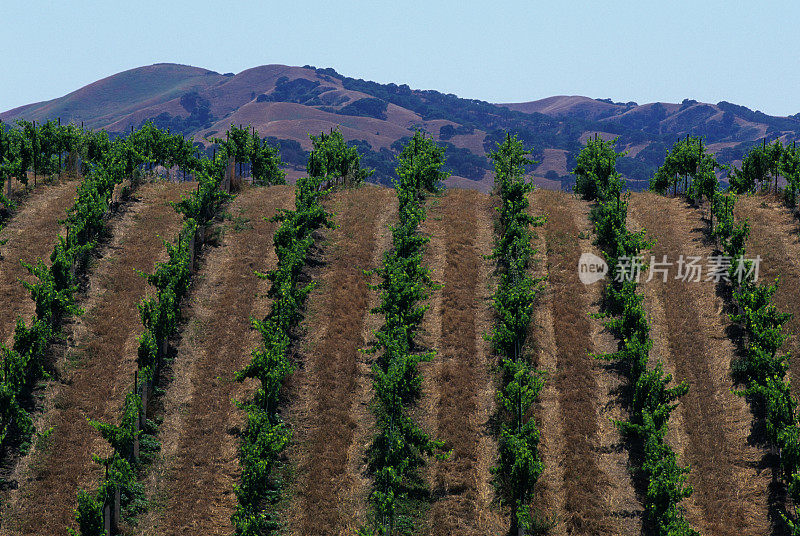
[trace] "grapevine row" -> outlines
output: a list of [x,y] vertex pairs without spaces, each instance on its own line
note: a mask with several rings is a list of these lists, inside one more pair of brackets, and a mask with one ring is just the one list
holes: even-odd
[[[740,325],[744,333],[743,358],[735,362],[733,367],[734,379],[746,387],[737,393],[748,398],[765,417],[767,441],[778,451],[780,471],[794,505],[800,504],[800,425],[796,399],[791,394],[790,382],[786,378],[789,356],[778,352],[788,337],[783,328],[792,315],[778,311],[771,299],[777,289],[777,281],[771,284],[757,284],[752,260],[745,259],[745,244],[751,230],[747,221],[736,223],[733,211],[737,194],[753,193],[758,186],[768,191],[774,182],[774,192],[778,193],[778,177],[783,176],[788,184],[783,194],[789,206],[795,206],[800,188],[800,151],[794,146],[783,146],[779,140],[754,146],[743,160],[741,169],[719,166],[713,156],[702,151],[702,141],[698,138],[687,137],[686,141],[675,144],[651,183],[651,189],[664,193],[665,178],[673,173],[683,175],[688,182],[683,192],[690,200],[700,201],[704,195],[710,202],[711,233],[730,262],[727,275],[731,286],[730,300],[738,311],[730,316],[732,321]],[[721,193],[714,170],[728,168],[730,185],[729,192]],[[782,514],[793,534],[800,534],[799,514],[796,510],[793,520]]]
[[[34,122],[18,121],[16,130],[0,124],[0,172],[2,179],[10,181],[14,176],[26,185],[28,166],[46,173],[60,172],[64,152],[69,154],[68,160],[82,159],[85,175],[77,190],[77,199],[73,207],[68,210],[66,222],[66,237],[60,237],[51,256],[50,268],[42,260],[24,266],[39,282],[22,284],[29,290],[37,308],[29,326],[18,319],[12,348],[2,347],[2,367],[0,380],[0,447],[6,447],[11,438],[25,448],[33,430],[31,419],[24,407],[36,382],[45,375],[44,354],[65,316],[79,313],[74,296],[78,281],[76,275],[84,271],[89,258],[105,228],[105,219],[112,205],[112,196],[116,185],[128,177],[131,183],[122,190],[125,197],[137,184],[137,170],[149,163],[191,165],[200,173],[211,174],[211,163],[200,165],[191,142],[181,137],[160,131],[148,123],[128,136],[111,139],[105,131],[95,132],[80,130],[72,124],[63,126],[52,121],[37,126]],[[14,203],[4,195],[1,200],[7,212]],[[190,207],[183,201],[180,210],[191,211]]]
[[257,379],[260,383],[252,400],[240,405],[247,413],[247,420],[239,448],[239,456],[242,469],[241,482],[234,488],[238,503],[232,519],[237,534],[249,536],[268,533],[280,528],[280,523],[268,507],[280,498],[281,483],[273,473],[281,454],[290,441],[291,432],[279,415],[280,391],[289,375],[294,371],[294,365],[289,354],[292,332],[301,319],[305,299],[316,284],[301,282],[302,269],[307,265],[311,247],[314,243],[313,232],[323,227],[333,227],[330,215],[320,203],[320,198],[327,192],[320,190],[320,178],[305,177],[297,180],[295,210],[286,210],[275,216],[274,221],[282,222],[273,239],[278,262],[276,269],[258,276],[270,281],[271,285],[268,295],[273,301],[271,310],[264,320],[252,319],[252,325],[262,336],[262,346],[252,352],[251,362],[235,376],[237,380]]
[[[106,468],[105,476],[96,493],[79,490],[76,518],[81,536],[101,535],[111,513],[111,505],[115,504],[114,523],[119,524],[119,506],[129,504],[142,495],[142,486],[138,483],[136,470],[147,457],[158,449],[157,425],[146,418],[146,404],[159,380],[160,371],[167,353],[169,339],[178,331],[182,300],[188,292],[194,267],[194,256],[198,237],[202,242],[205,228],[216,215],[221,205],[230,197],[228,167],[235,151],[225,142],[213,160],[204,158],[197,161],[197,167],[192,170],[197,182],[197,190],[172,206],[183,216],[183,225],[173,245],[165,242],[169,260],[157,264],[152,274],[145,274],[147,282],[156,289],[156,295],[142,300],[138,307],[144,330],[139,339],[137,380],[132,390],[126,396],[119,425],[89,419],[90,423],[112,447],[112,454],[104,459],[94,455],[94,460]],[[266,183],[282,183],[284,178],[275,152],[270,152],[274,159],[269,165],[273,173]]]
[[525,157],[531,154],[515,136],[508,135],[491,155],[495,169],[495,190],[500,198],[498,229],[500,233],[491,256],[497,261],[500,279],[493,301],[497,319],[490,336],[494,351],[499,357],[498,373],[501,383],[496,396],[500,407],[500,426],[497,463],[492,469],[496,492],[502,506],[511,510],[511,532],[520,535],[535,528],[539,516],[530,506],[534,487],[544,468],[538,450],[540,434],[530,410],[543,387],[543,375],[532,367],[524,352],[535,300],[542,287],[542,279],[533,279],[528,272],[529,260],[537,251],[530,246],[532,235],[530,227],[542,226],[545,218],[531,216],[528,211],[529,203],[527,195],[534,187],[525,177],[525,167],[538,163]]
[[126,174],[130,177],[135,169],[141,167],[151,170],[157,165],[169,168],[176,166],[185,173],[198,167],[200,158],[192,141],[159,129],[149,122],[124,137],[112,137],[105,131],[95,131],[86,130],[73,124],[61,125],[60,120],[41,123],[17,120],[13,129],[0,122],[0,181],[5,182],[15,176],[24,186],[28,184],[28,170],[33,170],[35,179],[37,174],[48,175],[59,174],[65,169],[75,174],[82,168],[85,174],[92,162],[100,160],[112,150],[112,146],[117,146]]
[[[351,172],[356,180],[347,181],[353,186],[369,173],[361,170],[358,154],[353,157],[346,151],[341,132],[335,131],[329,136],[311,137],[313,146],[308,165],[308,177],[298,179],[295,189],[295,210],[284,210],[272,219],[281,223],[274,235],[273,241],[278,262],[276,268],[266,274],[256,274],[271,283],[268,297],[272,299],[272,308],[264,320],[252,319],[252,326],[261,334],[261,346],[253,350],[251,362],[235,375],[237,380],[256,379],[260,383],[252,399],[239,405],[247,412],[247,420],[239,447],[239,456],[242,469],[241,481],[234,489],[238,503],[232,519],[237,535],[250,536],[272,533],[281,529],[281,522],[271,506],[281,499],[282,483],[276,471],[280,457],[291,440],[291,431],[280,415],[280,390],[295,368],[290,355],[290,348],[295,329],[302,318],[302,312],[307,296],[315,286],[315,282],[304,283],[302,273],[308,262],[316,230],[323,228],[333,228],[334,222],[320,201],[330,191],[324,186],[335,183]],[[243,145],[244,135],[232,134],[229,139]],[[320,161],[327,162],[328,166],[313,164]]]
[[[619,339],[619,346],[616,352],[596,357],[615,362],[627,378],[629,391],[627,401],[629,420],[617,422],[620,432],[634,446],[640,472],[647,484],[644,493],[644,527],[648,534],[668,536],[673,534],[698,535],[685,519],[681,500],[691,495],[692,488],[686,485],[686,475],[690,469],[679,466],[676,454],[666,441],[669,416],[676,406],[675,402],[689,390],[685,382],[669,388],[673,376],[665,373],[661,362],[648,366],[651,347],[650,328],[643,305],[643,296],[637,294],[637,283],[633,278],[613,279],[606,285],[604,317],[605,327]],[[612,143],[596,138],[589,140],[578,156],[575,174],[580,178],[576,185],[576,192],[597,201],[591,212],[597,244],[604,253],[608,266],[616,268],[621,258],[637,258],[642,249],[649,247],[644,231],[632,232],[626,226],[629,192],[623,193],[624,179],[615,171],[616,161],[622,155],[614,151]]]
[[52,265],[48,267],[40,258],[35,264],[22,263],[37,281],[33,283],[23,282],[35,303],[35,312],[28,325],[18,317],[12,347],[1,346],[2,366],[0,373],[0,445],[4,448],[15,442],[25,449],[33,430],[33,423],[27,409],[31,392],[37,381],[46,375],[44,367],[45,355],[50,342],[57,336],[62,321],[68,316],[80,313],[74,297],[78,281],[77,276],[86,266],[88,259],[104,229],[114,187],[121,182],[124,172],[120,154],[123,141],[111,145],[109,152],[97,159],[77,189],[77,200],[67,212],[66,237],[60,236],[50,258]]
[[[757,283],[752,260],[745,259],[745,245],[750,229],[748,221],[736,223],[733,213],[736,197],[734,193],[718,193],[717,212],[717,226],[713,232],[724,254],[730,258],[729,279],[731,283],[731,299],[738,312],[730,315],[732,321],[740,325],[744,333],[744,355],[733,367],[736,380],[746,386],[736,394],[748,397],[766,421],[766,439],[777,451],[780,476],[787,486],[789,496],[795,505],[800,504],[800,415],[797,410],[797,399],[792,396],[790,382],[786,377],[789,355],[779,351],[788,337],[783,328],[791,317],[790,313],[781,313],[771,301],[777,287],[777,281],[770,284]],[[800,535],[797,509],[792,519],[782,513],[783,518],[794,535]]]
[[392,227],[393,247],[384,254],[382,266],[376,271],[381,281],[372,288],[380,291],[380,303],[370,312],[383,315],[385,323],[375,333],[376,340],[372,349],[378,356],[372,366],[374,398],[372,409],[376,419],[377,431],[367,451],[368,467],[374,481],[370,498],[374,519],[372,534],[391,535],[403,530],[402,501],[415,485],[416,469],[424,464],[424,456],[439,455],[444,444],[429,437],[411,417],[410,408],[421,396],[422,378],[418,370],[418,363],[433,359],[434,350],[422,351],[415,342],[415,336],[428,306],[423,304],[433,286],[429,271],[422,263],[423,248],[429,239],[417,229],[425,217],[425,192],[438,192],[438,183],[446,177],[441,168],[444,163],[444,150],[418,130],[398,156],[396,190],[399,203],[399,223]]

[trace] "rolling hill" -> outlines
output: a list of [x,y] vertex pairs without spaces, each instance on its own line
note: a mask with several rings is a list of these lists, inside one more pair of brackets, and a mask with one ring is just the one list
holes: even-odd
[[569,173],[583,141],[594,133],[606,138],[619,137],[618,148],[629,152],[618,164],[634,189],[643,189],[673,142],[687,134],[703,136],[722,163],[738,163],[752,145],[777,138],[790,142],[800,139],[800,115],[776,117],[723,101],[713,105],[686,99],[681,103],[623,103],[580,96],[556,96],[525,103],[494,104],[430,90],[415,90],[404,84],[383,84],[347,77],[330,68],[265,65],[240,72],[221,74],[202,68],[172,64],[157,64],[129,70],[103,79],[54,100],[27,105],[0,113],[0,121],[56,119],[120,133],[151,120],[159,126],[194,137],[203,149],[211,150],[210,138],[225,131],[231,124],[252,125],[260,134],[280,143],[283,160],[290,166],[289,177],[301,174],[311,145],[308,135],[338,127],[349,142],[359,147],[366,165],[375,169],[374,181],[387,184],[393,175],[394,159],[404,138],[410,137],[416,127],[425,129],[446,146],[449,170],[452,174],[449,184],[487,190],[490,185],[490,165],[485,156],[507,129],[516,133],[529,145],[533,145],[540,164],[535,170],[537,184],[551,188],[568,187],[575,181]]

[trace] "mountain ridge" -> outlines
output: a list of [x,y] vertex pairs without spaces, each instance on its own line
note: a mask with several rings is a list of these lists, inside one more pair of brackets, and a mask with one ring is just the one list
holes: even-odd
[[618,139],[617,148],[628,152],[619,167],[634,189],[643,189],[673,142],[684,135],[702,136],[721,162],[737,164],[753,144],[778,138],[787,143],[800,139],[800,114],[784,117],[772,116],[724,101],[714,104],[687,99],[680,103],[624,103],[575,95],[561,95],[520,103],[491,103],[428,90],[415,90],[404,84],[383,84],[343,76],[331,68],[300,67],[277,64],[257,66],[238,73],[221,74],[201,67],[168,63],[160,63],[128,70],[103,78],[56,99],[25,105],[0,113],[0,121],[59,119],[84,124],[89,128],[121,133],[150,120],[160,127],[195,137],[199,147],[211,151],[210,138],[225,131],[230,124],[252,125],[261,135],[281,144],[282,158],[293,168],[289,174],[301,173],[310,145],[308,135],[339,128],[348,142],[359,147],[366,165],[376,169],[375,179],[388,185],[393,174],[393,160],[404,139],[411,136],[415,128],[425,129],[446,148],[452,178],[448,184],[488,190],[491,183],[491,166],[486,157],[506,130],[517,133],[527,146],[533,145],[538,164],[533,174],[540,187],[569,187],[574,180],[569,172],[582,143],[591,135]]

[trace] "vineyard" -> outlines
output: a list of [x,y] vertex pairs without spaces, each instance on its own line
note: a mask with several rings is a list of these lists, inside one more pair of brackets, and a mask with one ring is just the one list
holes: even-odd
[[[375,535],[800,535],[800,422],[795,387],[800,376],[800,211],[800,149],[778,142],[755,145],[738,168],[720,165],[701,138],[686,137],[673,145],[644,193],[630,193],[620,172],[614,142],[589,137],[576,160],[574,192],[534,190],[530,179],[534,150],[509,132],[487,156],[495,171],[492,194],[444,187],[447,152],[422,130],[406,140],[396,159],[394,189],[365,183],[372,173],[338,130],[313,135],[306,175],[287,185],[278,150],[250,126],[232,127],[208,150],[150,124],[116,137],[54,122],[0,125],[0,344],[0,534],[153,535],[212,534]],[[585,253],[606,264],[607,275],[585,285],[580,278]]]

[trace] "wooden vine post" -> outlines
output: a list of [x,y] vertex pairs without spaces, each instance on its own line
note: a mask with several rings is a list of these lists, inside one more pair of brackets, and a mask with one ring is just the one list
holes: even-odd
[[[140,444],[139,435],[139,431],[141,427],[141,412],[134,421],[134,434],[133,443],[132,456],[134,460],[138,460],[139,456]],[[138,369],[134,374],[134,393],[138,393]]]
[[32,123],[33,127],[33,140],[32,144],[33,160],[34,182],[34,188],[37,183],[37,169],[36,162],[37,158],[36,143],[36,122],[35,119]]
[[[108,500],[108,497],[104,501],[103,510],[104,532],[105,536],[111,536],[113,528],[112,510],[111,505]],[[105,463],[106,475],[104,480],[108,481],[108,467],[109,459]]]
[[233,177],[235,173],[235,160],[234,156],[229,156],[227,171],[222,186],[223,191],[230,194],[230,189]]
[[142,387],[142,393],[141,397],[142,405],[142,409],[140,419],[140,427],[142,428],[145,426],[147,417],[147,410],[149,394],[149,382],[144,380]]
[[116,485],[114,492],[114,499],[112,521],[112,527],[115,532],[119,532],[119,527],[121,516],[121,494],[119,485]]
[[62,177],[62,156],[61,135],[62,137],[61,128],[61,120],[58,116],[58,129],[59,135],[58,150],[59,160],[58,177],[60,181]]
[[193,233],[190,239],[189,244],[189,250],[190,260],[189,264],[191,273],[195,273],[196,269],[195,260],[196,238],[199,231],[199,226],[195,233]]
[[112,531],[111,506],[105,503],[103,512],[104,524],[104,534],[107,536],[112,536]]
[[[11,174],[9,172],[8,179],[6,190],[6,195],[10,200],[12,181]],[[1,144],[0,146],[0,157],[2,157],[3,153],[3,148]],[[3,127],[2,120],[0,120],[0,131],[2,131]],[[2,138],[0,138],[0,143],[2,142]],[[11,149],[9,145],[9,152],[10,150]]]

